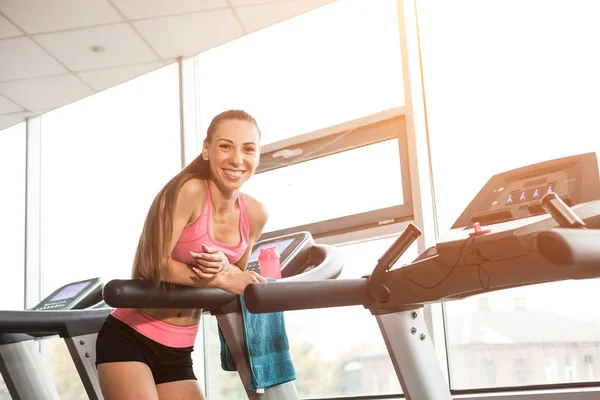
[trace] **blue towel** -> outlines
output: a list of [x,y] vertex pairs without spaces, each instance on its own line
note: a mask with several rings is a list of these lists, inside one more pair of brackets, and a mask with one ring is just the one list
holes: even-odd
[[[282,312],[259,314],[250,313],[246,307],[242,294],[240,299],[245,338],[249,356],[251,378],[246,389],[254,391],[294,380],[296,379],[295,369],[290,355],[289,344],[285,328],[285,324]],[[229,350],[219,328],[219,336],[221,344],[221,367],[227,371],[237,371]]]

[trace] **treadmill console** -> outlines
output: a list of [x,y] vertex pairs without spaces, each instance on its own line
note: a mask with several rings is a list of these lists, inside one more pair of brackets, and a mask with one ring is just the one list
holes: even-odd
[[301,255],[308,251],[309,248],[315,244],[314,240],[309,232],[298,232],[292,234],[261,240],[254,245],[246,270],[255,272],[260,274],[260,266],[258,260],[260,250],[264,248],[275,247],[280,257],[280,266],[282,273],[282,277],[290,275],[285,273],[286,267],[289,270],[298,269],[294,267],[301,261],[304,261]]
[[598,172],[598,163],[595,153],[588,153],[579,155],[552,160],[509,171],[493,176],[468,206],[451,228],[471,228],[475,222],[486,225],[524,218],[545,213],[541,206],[540,200],[548,193],[555,192],[567,205],[571,206],[600,199],[600,182]]
[[101,278],[93,278],[87,280],[66,284],[52,293],[32,309],[37,311],[50,310],[58,311],[61,310],[82,309],[90,307],[96,304],[102,300],[102,292],[103,286]]

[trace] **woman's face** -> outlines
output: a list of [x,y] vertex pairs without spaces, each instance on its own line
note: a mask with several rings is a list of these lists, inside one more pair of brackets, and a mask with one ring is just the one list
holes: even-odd
[[225,120],[219,124],[213,135],[210,143],[204,142],[203,150],[204,156],[207,156],[210,164],[210,178],[220,183],[222,187],[234,190],[239,189],[252,175],[258,166],[260,155],[260,135],[258,129],[253,123],[242,120]]

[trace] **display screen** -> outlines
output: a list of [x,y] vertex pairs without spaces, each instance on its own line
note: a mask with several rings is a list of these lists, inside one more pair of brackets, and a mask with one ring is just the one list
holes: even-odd
[[292,239],[287,239],[279,241],[274,242],[270,242],[262,244],[255,249],[251,254],[249,262],[253,262],[257,261],[261,249],[266,248],[275,247],[277,252],[280,256],[291,243],[293,242],[294,238],[290,238]]
[[510,193],[506,201],[506,205],[518,204],[528,202],[535,200],[540,200],[545,195],[553,192],[553,184],[548,184],[537,187],[533,187],[525,190],[514,191]]
[[53,296],[49,301],[56,301],[75,297],[83,290],[88,286],[90,282],[80,282],[69,285],[65,287]]

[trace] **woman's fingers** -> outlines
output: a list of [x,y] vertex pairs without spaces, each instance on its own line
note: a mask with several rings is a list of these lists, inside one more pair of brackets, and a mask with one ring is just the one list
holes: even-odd
[[192,271],[193,271],[195,275],[202,279],[206,279],[214,277],[215,274],[213,273],[206,273],[196,267],[192,267]]

